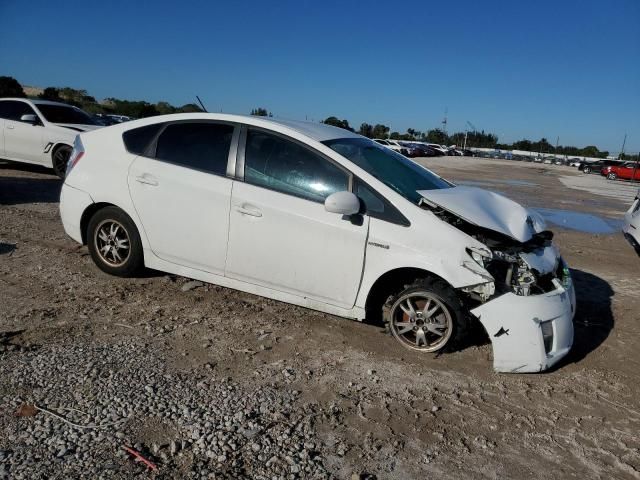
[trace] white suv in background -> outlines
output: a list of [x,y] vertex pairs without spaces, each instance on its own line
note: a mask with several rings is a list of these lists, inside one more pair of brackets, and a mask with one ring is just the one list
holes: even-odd
[[223,114],[192,113],[152,117],[78,135],[61,193],[60,210],[65,231],[78,242],[86,244],[95,263],[104,272],[129,277],[145,266],[345,317],[385,321],[394,337],[405,347],[424,353],[454,350],[463,346],[472,323],[481,323],[493,345],[494,369],[509,372],[537,372],[551,367],[569,352],[573,341],[574,292],[571,277],[540,216],[501,195],[474,187],[456,186],[401,155],[362,136],[329,125]]
[[75,137],[78,133],[100,127],[87,113],[76,107],[61,103],[42,100],[32,100],[21,98],[0,98],[0,159],[35,164],[51,168],[59,177],[63,178],[68,160]]

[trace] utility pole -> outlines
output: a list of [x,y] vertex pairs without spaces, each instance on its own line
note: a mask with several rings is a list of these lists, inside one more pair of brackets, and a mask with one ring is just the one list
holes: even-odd
[[621,151],[619,155],[619,159],[623,159],[622,158],[624,155],[624,151],[626,143],[627,133],[625,133],[622,146]]
[[[466,121],[466,124],[474,130],[471,131],[476,132],[477,132],[477,128],[469,121]],[[468,128],[467,130],[466,128],[465,133],[464,149],[466,149],[468,132]]]
[[443,121],[441,122],[443,126],[443,130],[446,136],[447,132],[447,119],[448,107],[445,108],[445,113]]

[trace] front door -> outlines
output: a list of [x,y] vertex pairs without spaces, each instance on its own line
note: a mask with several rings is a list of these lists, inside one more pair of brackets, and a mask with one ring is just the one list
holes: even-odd
[[16,100],[2,101],[2,110],[8,112],[4,115],[4,158],[20,161],[43,164],[50,167],[51,165],[51,159],[47,159],[43,152],[44,148],[44,129],[41,123],[35,124],[23,122],[19,119],[25,114],[34,115],[38,118],[35,111],[27,103]]
[[346,308],[354,306],[362,275],[369,217],[353,219],[325,211],[323,201],[332,192],[349,190],[350,174],[326,158],[298,143],[280,136],[257,130],[248,130],[244,158],[244,181],[235,181],[232,194],[226,276]]

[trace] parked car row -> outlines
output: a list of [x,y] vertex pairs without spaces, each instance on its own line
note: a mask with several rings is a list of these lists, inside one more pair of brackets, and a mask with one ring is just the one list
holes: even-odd
[[446,146],[432,143],[417,141],[396,140],[386,139],[374,139],[375,142],[411,158],[418,157],[454,156],[476,156],[473,151],[466,149],[467,150],[458,149],[454,146]]

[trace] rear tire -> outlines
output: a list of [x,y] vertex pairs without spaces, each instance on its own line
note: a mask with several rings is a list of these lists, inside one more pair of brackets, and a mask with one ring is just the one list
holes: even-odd
[[67,164],[69,158],[71,154],[72,148],[67,145],[61,145],[56,147],[52,153],[52,166],[55,174],[62,179],[64,179],[66,174]]
[[461,348],[468,332],[468,318],[462,302],[454,290],[444,280],[428,278],[420,278],[403,287],[395,294],[389,297],[383,308],[383,317],[388,330],[401,345],[411,350],[429,353],[448,351],[455,351]]
[[103,271],[112,275],[124,277],[130,277],[141,271],[144,265],[143,249],[138,231],[134,223],[128,215],[119,208],[111,206],[99,210],[91,217],[87,229],[87,237],[88,249],[95,264]]
[[589,167],[584,167],[583,172],[587,174],[591,173],[591,168]]

